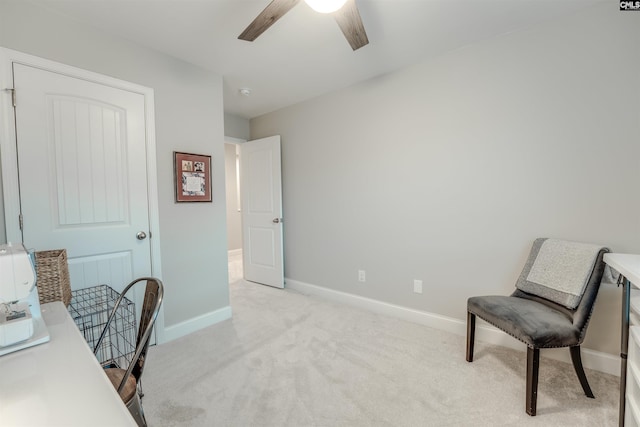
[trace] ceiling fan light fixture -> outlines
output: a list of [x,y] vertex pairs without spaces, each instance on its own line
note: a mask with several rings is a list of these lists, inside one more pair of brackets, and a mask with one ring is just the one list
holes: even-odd
[[317,12],[322,13],[332,13],[340,9],[346,2],[346,0],[304,0],[311,8]]

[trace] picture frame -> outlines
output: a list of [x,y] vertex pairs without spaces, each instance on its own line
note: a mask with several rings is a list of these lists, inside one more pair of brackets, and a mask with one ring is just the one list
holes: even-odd
[[211,156],[174,151],[174,169],[175,203],[186,202],[212,202],[212,189]]

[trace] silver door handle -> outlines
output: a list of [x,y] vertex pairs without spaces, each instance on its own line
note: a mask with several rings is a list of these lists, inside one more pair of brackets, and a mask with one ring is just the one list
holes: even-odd
[[283,221],[283,219],[281,218],[275,218],[271,221],[276,224],[284,222]]
[[136,236],[138,240],[144,240],[147,236],[147,234],[143,231],[141,231],[137,233]]

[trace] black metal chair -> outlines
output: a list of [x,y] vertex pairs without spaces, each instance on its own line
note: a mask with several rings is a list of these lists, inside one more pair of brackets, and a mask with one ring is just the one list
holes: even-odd
[[141,402],[142,393],[140,383],[151,335],[163,298],[163,284],[159,279],[151,277],[141,277],[128,284],[117,300],[94,349],[94,353],[96,353],[105,337],[121,303],[130,289],[139,282],[146,282],[142,311],[138,328],[135,353],[126,370],[119,367],[105,367],[105,372],[139,426],[147,426]]
[[[571,308],[547,298],[524,291],[518,288],[530,289],[525,285],[530,285],[527,279],[543,244],[547,239],[537,239],[534,243],[528,259],[518,281],[517,288],[511,296],[482,296],[469,298],[467,310],[467,341],[466,360],[472,363],[474,352],[475,324],[476,316],[523,342],[527,345],[526,396],[526,412],[533,417],[536,413],[540,349],[546,348],[569,347],[574,368],[586,396],[594,398],[582,365],[580,347],[584,339],[589,321],[601,282],[605,266],[602,258],[608,249],[602,248],[598,251],[582,294],[576,307]],[[575,262],[575,258],[570,253],[566,258],[567,263]],[[562,264],[563,260],[555,260]]]

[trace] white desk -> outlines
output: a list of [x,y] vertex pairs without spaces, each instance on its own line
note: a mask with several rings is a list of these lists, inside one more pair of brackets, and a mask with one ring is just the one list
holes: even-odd
[[20,426],[79,426],[136,426],[135,422],[88,346],[84,338],[61,302],[55,302],[42,305],[42,314],[51,337],[49,342],[0,357],[0,425],[9,427]]
[[627,357],[629,342],[630,291],[632,286],[636,288],[640,287],[640,255],[629,254],[608,253],[604,255],[604,262],[619,272],[623,277],[622,283],[623,289],[621,332],[621,355],[620,396],[619,425],[623,427],[625,420],[625,402],[626,386],[627,364]]

